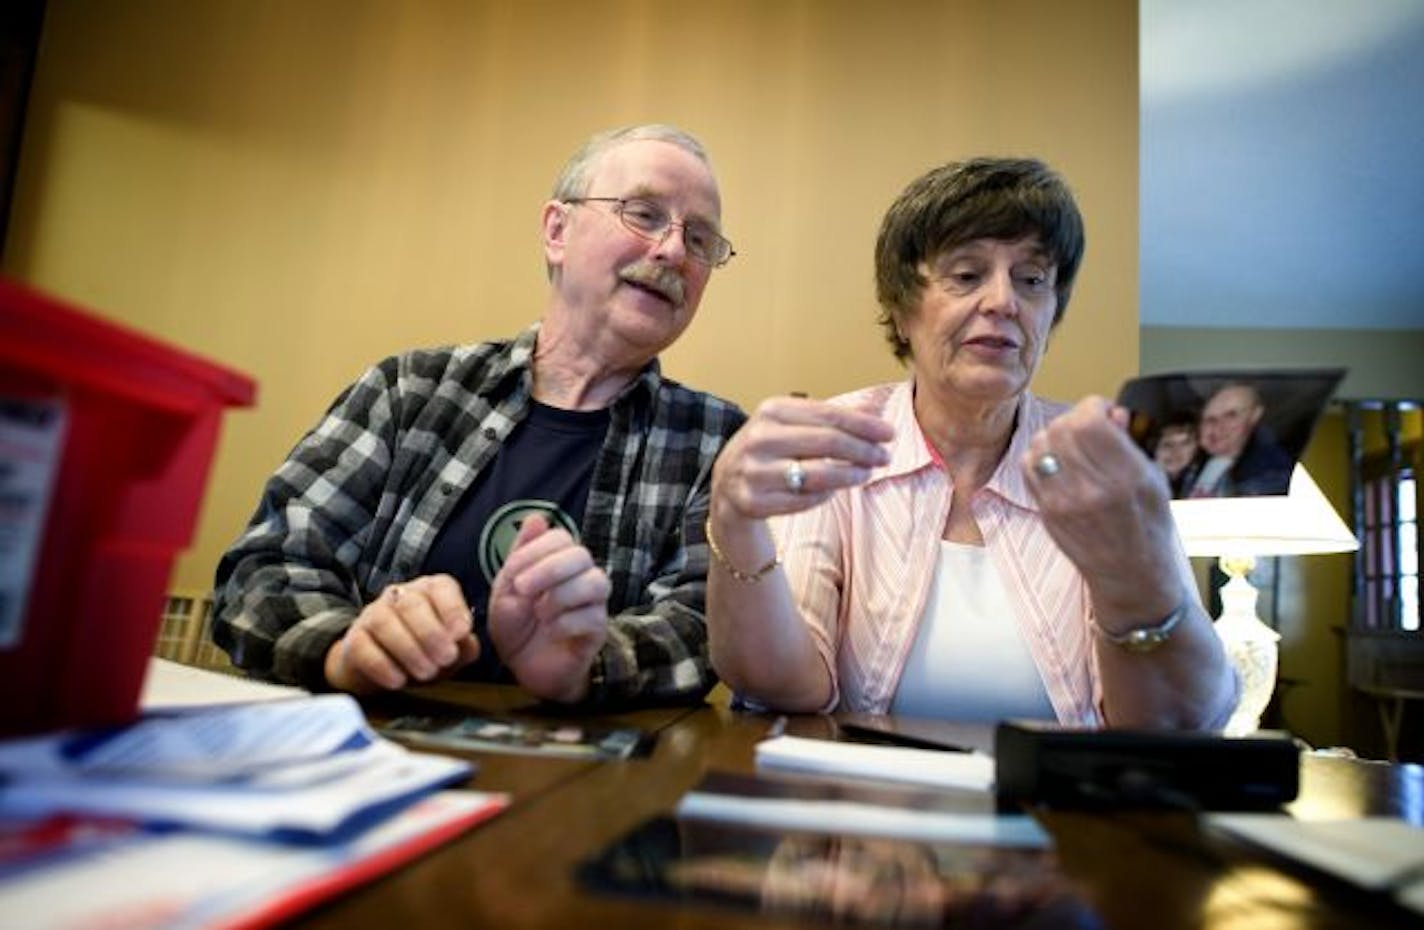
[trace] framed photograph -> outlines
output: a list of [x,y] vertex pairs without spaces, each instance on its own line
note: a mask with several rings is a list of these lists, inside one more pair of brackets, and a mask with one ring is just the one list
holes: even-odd
[[1284,495],[1288,492],[1291,474],[1326,405],[1345,373],[1343,369],[1313,369],[1175,373],[1138,378],[1124,384],[1117,402],[1131,411],[1131,430],[1135,439],[1166,473],[1175,498]]

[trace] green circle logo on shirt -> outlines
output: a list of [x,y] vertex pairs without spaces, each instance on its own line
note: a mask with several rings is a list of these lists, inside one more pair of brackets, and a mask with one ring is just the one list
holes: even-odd
[[581,539],[577,523],[554,502],[532,499],[512,501],[498,508],[487,520],[480,536],[479,545],[480,566],[486,580],[491,584],[506,560],[521,526],[528,517],[538,515],[543,517],[550,528],[562,528],[570,534],[577,544]]

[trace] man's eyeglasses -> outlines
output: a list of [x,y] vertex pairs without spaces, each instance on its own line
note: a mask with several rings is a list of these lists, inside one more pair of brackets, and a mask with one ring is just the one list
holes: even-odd
[[718,233],[710,224],[699,221],[675,223],[666,209],[652,201],[636,198],[594,197],[568,198],[565,202],[572,205],[595,202],[614,203],[612,209],[626,228],[635,234],[650,241],[661,242],[673,227],[681,228],[685,248],[691,258],[711,266],[722,266],[736,254],[730,241]]

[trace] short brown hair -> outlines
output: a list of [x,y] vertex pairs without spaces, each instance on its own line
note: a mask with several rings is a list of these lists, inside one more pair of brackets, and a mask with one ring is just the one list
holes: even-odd
[[1067,184],[1042,162],[1034,159],[977,158],[939,166],[911,182],[886,212],[875,248],[877,295],[881,310],[878,320],[898,359],[909,357],[910,345],[900,334],[902,323],[914,312],[927,281],[919,268],[951,249],[977,239],[1015,240],[1037,234],[1045,253],[1056,263],[1056,305],[1053,322],[1055,327],[1064,315],[1085,246],[1082,218]]

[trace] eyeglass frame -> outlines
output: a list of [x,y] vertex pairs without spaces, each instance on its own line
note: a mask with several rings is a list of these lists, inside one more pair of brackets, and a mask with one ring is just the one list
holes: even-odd
[[[695,254],[686,237],[687,222],[673,222],[671,213],[655,201],[642,197],[576,197],[562,199],[563,203],[574,206],[586,203],[610,203],[617,204],[613,212],[625,229],[647,241],[662,242],[673,228],[682,230],[684,246],[689,257],[712,268],[724,266],[737,254],[730,240],[708,224],[708,230],[718,243],[725,245],[726,254],[720,261]],[[656,232],[647,231],[630,224],[625,215],[626,206],[633,203],[644,204],[665,215],[665,224]]]

